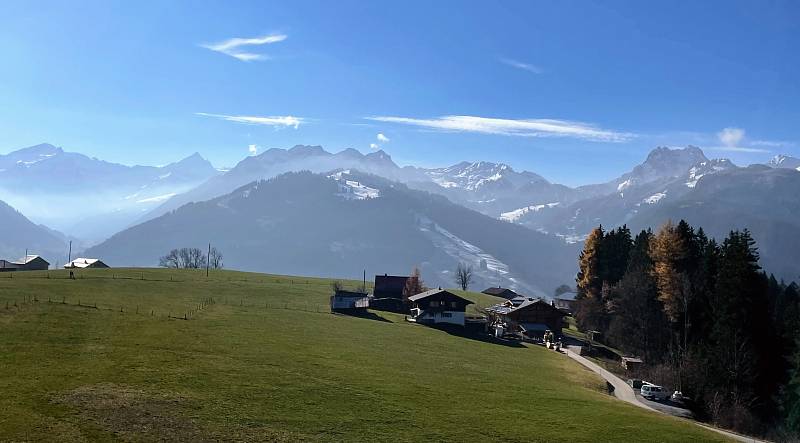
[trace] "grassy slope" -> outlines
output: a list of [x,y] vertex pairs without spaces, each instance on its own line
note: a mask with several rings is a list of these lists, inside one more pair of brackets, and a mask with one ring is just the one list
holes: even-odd
[[[81,271],[86,278],[69,281],[62,272],[16,274],[12,280],[0,273],[0,412],[0,440],[63,440],[156,439],[201,441],[224,437],[251,440],[375,440],[636,441],[718,441],[720,437],[695,426],[618,402],[603,392],[604,382],[566,357],[539,347],[512,347],[471,340],[403,321],[402,315],[382,314],[386,321],[327,314],[328,280],[269,276],[231,272],[215,272],[208,281],[200,271],[116,270]],[[165,318],[168,312],[181,315],[210,296],[217,302],[194,314],[188,321]],[[97,305],[99,309],[74,306],[79,297],[82,304]],[[48,303],[47,298],[61,302],[62,296],[68,304]],[[39,302],[20,303],[37,297]]]

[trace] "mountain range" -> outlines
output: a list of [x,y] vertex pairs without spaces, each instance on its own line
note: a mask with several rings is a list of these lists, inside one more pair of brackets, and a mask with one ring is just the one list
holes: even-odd
[[152,265],[170,249],[185,246],[199,247],[209,241],[225,254],[225,264],[236,269],[306,275],[360,277],[363,269],[369,274],[405,274],[418,265],[430,286],[454,285],[454,270],[459,262],[470,264],[475,271],[475,287],[502,286],[531,294],[545,295],[558,285],[573,280],[572,268],[578,249],[549,236],[486,216],[453,203],[443,197],[420,191],[377,176],[348,171],[340,171],[333,174],[287,173],[272,179],[253,182],[226,195],[202,202],[186,204],[178,209],[119,233],[87,251],[87,255],[100,257],[112,265]]
[[[574,253],[591,228],[601,224],[608,229],[625,224],[634,229],[656,228],[669,219],[686,218],[692,225],[703,226],[708,234],[722,239],[731,229],[750,228],[761,249],[763,263],[768,270],[789,279],[800,275],[795,242],[800,236],[800,225],[792,215],[800,213],[800,160],[781,154],[766,164],[740,167],[725,159],[710,159],[697,147],[653,149],[642,163],[611,181],[574,188],[551,182],[538,174],[487,161],[463,162],[444,168],[399,167],[384,150],[363,154],[351,148],[334,154],[318,146],[299,145],[289,149],[274,148],[246,158],[222,174],[197,154],[165,167],[125,166],[105,162],[45,145],[40,145],[0,156],[0,196],[38,223],[46,223],[78,237],[86,231],[94,233],[95,242],[115,232],[123,231],[92,249],[114,264],[155,265],[160,251],[141,249],[153,238],[161,239],[161,245],[172,244],[155,229],[170,219],[177,225],[205,224],[204,218],[215,219],[217,231],[175,233],[175,238],[197,246],[210,240],[228,245],[228,262],[244,269],[333,275],[340,271],[352,276],[359,256],[369,257],[375,272],[407,272],[408,266],[424,263],[441,282],[462,253],[479,268],[484,253],[504,263],[506,273],[482,274],[481,281],[495,280],[534,292],[551,290],[550,284],[575,271],[575,254],[562,270],[557,259],[548,264],[543,257]],[[262,207],[232,212],[219,205],[241,208],[254,201],[296,212],[295,217],[345,221],[354,225],[377,223],[393,226],[369,208],[391,203],[397,206],[387,213],[405,222],[386,231],[374,227],[366,244],[338,239],[336,233],[315,225],[313,238],[322,245],[342,245],[341,265],[328,253],[301,257],[307,272],[274,259],[262,259],[245,245],[245,239],[264,236],[291,250],[289,239],[302,239],[285,226],[278,239],[264,231],[274,217]],[[530,244],[503,244],[501,254],[491,248],[491,238],[506,230],[507,226],[554,241],[518,262],[507,257],[525,257]],[[330,198],[331,192],[317,192],[319,202],[304,199],[301,193],[350,182],[373,183],[364,189],[355,187],[349,195],[377,193],[381,198],[354,199]],[[492,220],[486,231],[459,235],[459,216],[465,225],[470,220]],[[301,171],[314,173],[293,187],[284,184],[283,174]],[[550,279],[525,268],[526,261],[547,267],[557,278]],[[317,211],[284,202],[280,198],[295,199],[327,209]],[[390,237],[394,253],[387,255],[375,244]],[[252,231],[241,231],[219,220],[229,216]],[[420,240],[404,245],[395,241],[394,231]],[[70,230],[49,220],[80,219]],[[446,224],[431,216],[432,207],[445,212]],[[240,198],[248,189],[260,199]],[[438,203],[422,207],[416,205],[427,198]],[[422,229],[427,219],[439,227]],[[337,205],[352,211],[353,217],[338,209]],[[421,232],[437,233],[422,240]],[[453,253],[435,253],[440,247]],[[315,250],[308,242],[301,247]],[[273,191],[254,192],[262,187]],[[275,195],[279,188],[286,196]]]
[[69,152],[49,144],[41,144],[0,156],[0,199],[11,205],[32,219],[80,238],[90,243],[102,240],[130,224],[157,205],[175,195],[190,190],[219,173],[209,162],[196,153],[182,160],[162,167],[144,166],[128,166],[104,161],[77,153]]

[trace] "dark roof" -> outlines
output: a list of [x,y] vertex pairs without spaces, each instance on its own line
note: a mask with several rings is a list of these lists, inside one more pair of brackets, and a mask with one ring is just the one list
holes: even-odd
[[519,295],[514,291],[510,289],[506,288],[498,287],[492,287],[485,289],[482,293],[486,294],[510,299]]
[[518,297],[506,302],[486,308],[489,311],[504,315],[517,311],[526,309],[531,306],[537,304],[543,304],[557,311],[563,315],[563,313],[545,300],[540,298]]
[[410,301],[414,302],[436,295],[441,294],[445,294],[453,298],[459,299],[467,304],[473,304],[473,302],[446,290],[440,289],[434,289],[425,292],[408,297]]
[[575,300],[577,293],[575,292],[566,292],[561,294],[560,294],[555,298],[558,300]]
[[376,297],[382,297],[395,295],[398,298],[402,297],[408,276],[404,276],[376,275],[375,278],[374,291],[373,291]]

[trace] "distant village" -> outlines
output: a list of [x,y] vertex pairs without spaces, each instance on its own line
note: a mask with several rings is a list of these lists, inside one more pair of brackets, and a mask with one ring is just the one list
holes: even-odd
[[550,301],[543,298],[521,295],[511,289],[499,287],[489,287],[481,293],[506,300],[483,309],[481,314],[467,315],[467,307],[474,303],[444,288],[427,289],[420,284],[418,276],[375,275],[373,292],[369,294],[363,286],[357,290],[347,290],[336,286],[330,300],[332,312],[353,315],[365,315],[368,309],[404,314],[407,321],[442,328],[461,328],[465,332],[482,332],[499,339],[515,339],[538,342],[551,341],[561,337],[565,317],[571,314],[575,293],[566,292]]

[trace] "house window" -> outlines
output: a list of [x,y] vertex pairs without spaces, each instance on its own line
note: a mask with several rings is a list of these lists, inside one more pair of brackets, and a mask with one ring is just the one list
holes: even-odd
[[433,308],[438,307],[439,307],[439,302],[437,301],[431,301],[429,305],[429,306]]
[[454,301],[449,303],[452,308],[457,308],[458,303]]
[[450,318],[452,317],[452,313],[450,312],[444,312],[440,315],[444,318]]

